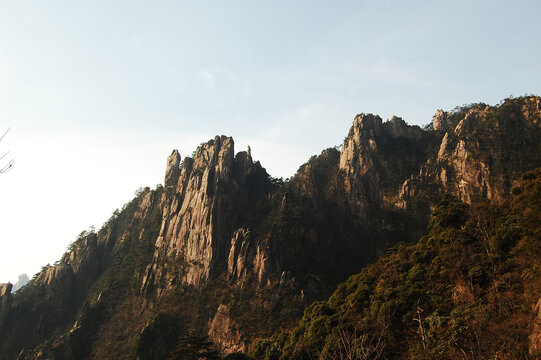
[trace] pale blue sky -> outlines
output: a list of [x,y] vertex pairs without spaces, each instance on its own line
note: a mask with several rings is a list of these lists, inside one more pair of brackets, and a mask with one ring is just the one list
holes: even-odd
[[303,161],[327,147],[341,144],[356,113],[373,112],[387,118],[397,114],[411,124],[427,124],[438,108],[450,109],[469,102],[497,103],[508,95],[541,94],[541,1],[213,1],[0,1],[0,129],[13,127],[0,150],[10,149],[17,165],[12,172],[0,178],[0,216],[9,225],[0,227],[0,254],[11,253],[13,261],[0,262],[0,281],[16,280],[18,273],[37,271],[41,265],[56,260],[78,232],[94,223],[98,228],[114,209],[129,200],[137,186],[153,186],[162,180],[166,157],[172,148],[178,148],[184,156],[191,154],[197,144],[217,134],[233,135],[240,150],[250,143],[254,155],[273,176],[290,176]]

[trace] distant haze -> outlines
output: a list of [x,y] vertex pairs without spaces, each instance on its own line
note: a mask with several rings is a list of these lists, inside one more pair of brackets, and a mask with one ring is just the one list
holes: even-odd
[[274,177],[291,177],[299,165],[325,148],[341,144],[357,112],[372,112],[387,118],[397,114],[411,124],[427,124],[438,108],[449,109],[472,101],[495,104],[509,95],[541,94],[540,1],[342,1],[337,4],[326,1],[299,1],[159,2],[159,6],[145,1],[33,1],[4,1],[0,3],[0,131],[12,128],[0,145],[0,154],[9,151],[16,164],[11,172],[0,175],[0,282],[15,282],[20,273],[34,274],[44,265],[58,260],[76,235],[93,224],[97,228],[141,186],[154,186],[163,181],[166,158],[174,147],[188,157],[198,144],[219,134],[234,136],[237,152],[251,146],[253,155]]
[[20,274],[17,281],[13,286],[12,291],[13,293],[25,286],[29,281],[30,280],[27,274],[25,273],[21,275]]

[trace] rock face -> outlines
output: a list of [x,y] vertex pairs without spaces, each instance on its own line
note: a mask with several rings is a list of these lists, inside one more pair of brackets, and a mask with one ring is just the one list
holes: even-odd
[[378,152],[378,147],[375,140],[381,136],[382,130],[382,121],[380,117],[369,114],[361,114],[356,117],[353,124],[352,130],[345,142],[340,157],[340,169],[345,172],[345,186],[346,192],[349,196],[349,200],[356,212],[360,214],[368,205],[373,204],[377,206],[382,205],[383,197],[380,185],[381,179],[381,175],[388,172],[386,165]]
[[451,114],[442,110],[443,109],[438,109],[432,119],[432,126],[433,130],[437,131],[441,131],[448,128],[449,123],[449,119]]
[[[165,182],[174,189],[174,193],[169,196],[165,205],[160,233],[157,240],[153,263],[149,266],[143,285],[146,290],[161,281],[166,287],[175,282],[180,282],[197,286],[207,281],[219,269],[218,264],[234,260],[230,255],[241,254],[231,248],[231,241],[242,241],[236,229],[239,225],[238,216],[239,200],[249,195],[250,189],[259,180],[268,182],[268,176],[258,163],[254,164],[249,152],[240,152],[235,158],[233,138],[218,136],[199,147],[193,159],[186,158],[178,175],[172,170],[178,168],[180,157],[176,151],[169,157]],[[182,268],[178,271],[158,265],[168,260],[181,264]]]
[[269,267],[269,260],[268,256],[269,250],[262,244],[255,241],[252,237],[249,229],[241,228],[236,231],[232,239],[228,259],[228,274],[230,279],[238,282],[242,282],[248,279],[252,273],[259,283],[263,283]]
[[459,122],[452,132],[447,132],[444,137],[440,146],[436,160],[436,167],[439,168],[439,172],[436,176],[440,183],[446,191],[456,194],[465,202],[471,203],[473,196],[480,193],[485,197],[492,199],[496,194],[492,187],[493,182],[490,178],[490,166],[489,162],[478,158],[477,155],[480,151],[479,147],[482,146],[479,142],[468,143],[466,138],[472,130],[477,127],[481,118],[486,115],[483,109],[476,109],[467,113],[465,117]]
[[522,99],[523,101],[519,104],[520,108],[520,111],[524,117],[527,122],[532,124],[537,127],[541,126],[541,97],[537,96],[531,96],[526,98]]
[[167,160],[166,172],[164,182],[164,187],[168,187],[176,185],[181,172],[180,164],[181,162],[181,157],[177,150],[174,150]]
[[412,140],[419,140],[424,136],[424,131],[420,127],[408,125],[401,117],[393,116],[390,120],[382,124],[384,130],[389,134],[392,139],[397,139],[402,138]]
[[430,157],[417,174],[404,182],[400,194],[401,204],[405,207],[412,199],[421,197],[428,198],[430,194],[446,192],[451,193],[467,203],[471,203],[477,199],[486,198],[493,200],[501,200],[511,189],[518,174],[536,167],[539,162],[539,149],[541,148],[540,101],[539,96],[508,100],[498,107],[492,107],[480,104],[463,109],[455,114],[444,113],[439,110],[434,117],[434,129],[445,130],[445,134],[441,142],[436,156]]
[[[398,191],[398,183],[390,177],[396,176],[399,181],[403,181],[418,169],[426,157],[423,143],[428,134],[417,126],[408,126],[402,118],[395,117],[384,123],[379,116],[368,114],[361,114],[356,116],[349,134],[344,143],[340,156],[340,169],[344,174],[344,185],[350,204],[356,213],[366,218],[366,210],[371,207],[380,208],[384,203],[384,199],[394,197]],[[403,161],[393,161],[396,157],[401,157]]]
[[6,323],[7,317],[11,308],[12,300],[12,296],[11,292],[12,288],[11,282],[6,284],[0,284],[0,335],[2,334],[4,325]]
[[183,280],[190,284],[197,285],[208,279],[217,261],[224,258],[230,236],[231,220],[226,214],[230,214],[233,209],[234,186],[232,178],[234,155],[232,138],[216,137],[213,141],[206,144],[200,148],[191,166],[186,166],[177,184],[175,197],[164,213],[161,232],[156,243],[157,253],[155,258],[169,257],[186,263],[188,267]]
[[218,308],[215,315],[210,324],[209,329],[209,336],[218,347],[218,348],[221,353],[228,354],[236,352],[246,352],[248,349],[246,345],[242,342],[242,336],[239,330],[235,326],[229,315],[229,312],[226,305],[221,304]]

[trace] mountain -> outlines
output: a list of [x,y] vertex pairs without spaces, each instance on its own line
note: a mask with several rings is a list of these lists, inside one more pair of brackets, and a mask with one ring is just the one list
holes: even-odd
[[[105,359],[128,358],[142,359],[215,358],[226,354],[255,352],[258,357],[273,358],[273,354],[306,354],[296,348],[290,353],[284,346],[289,330],[297,334],[307,321],[305,308],[312,309],[334,293],[338,285],[375,262],[400,243],[413,244],[434,228],[433,211],[437,213],[439,200],[452,194],[454,201],[471,205],[484,201],[502,202],[519,185],[522,174],[541,166],[541,108],[539,96],[507,99],[496,107],[477,103],[447,112],[439,110],[428,127],[409,126],[397,116],[385,122],[377,115],[358,114],[341,148],[328,148],[302,165],[293,177],[285,181],[270,177],[260,163],[252,160],[250,149],[235,153],[233,139],[222,135],[200,145],[192,157],[182,159],[176,150],[168,157],[164,185],[141,190],[134,199],[112,215],[99,231],[83,231],[57,263],[43,268],[25,287],[11,295],[11,283],[0,286],[0,359]],[[321,333],[318,342],[335,327],[313,322],[311,331]],[[260,340],[276,336],[283,340]],[[314,351],[322,350],[312,343]]]
[[26,273],[19,275],[17,283],[14,284],[12,290],[14,292],[26,285],[30,280],[30,279]]

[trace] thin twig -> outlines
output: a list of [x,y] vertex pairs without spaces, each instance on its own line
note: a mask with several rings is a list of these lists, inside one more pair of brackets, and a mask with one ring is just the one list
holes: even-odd
[[12,127],[8,128],[4,134],[0,137],[0,143],[2,141],[5,136],[9,131],[11,128]]

